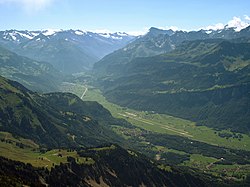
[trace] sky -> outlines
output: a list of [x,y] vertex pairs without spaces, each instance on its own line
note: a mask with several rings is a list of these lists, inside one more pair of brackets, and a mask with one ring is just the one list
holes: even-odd
[[25,30],[58,29],[77,29],[101,32],[110,32],[123,31],[128,33],[137,35],[145,32],[151,27],[156,27],[166,29],[172,28],[176,30],[197,30],[203,28],[220,28],[227,24],[232,26],[237,25],[242,28],[250,24],[250,0],[211,0],[207,1],[203,0],[0,0],[0,30],[6,30],[10,29]]

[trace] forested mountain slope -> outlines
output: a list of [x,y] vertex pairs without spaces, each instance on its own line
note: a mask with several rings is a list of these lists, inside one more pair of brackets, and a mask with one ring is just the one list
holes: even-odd
[[[215,40],[200,40],[184,42],[173,51],[158,56],[143,58],[136,58],[123,64],[116,65],[114,64],[110,65],[111,74],[100,74],[99,85],[103,90],[106,97],[111,101],[121,105],[141,110],[155,111],[159,113],[165,113],[195,121],[201,125],[205,125],[219,129],[231,129],[235,131],[246,132],[250,131],[249,117],[250,111],[249,79],[250,57],[250,43],[233,42],[217,39]],[[114,59],[114,63],[120,60]]]

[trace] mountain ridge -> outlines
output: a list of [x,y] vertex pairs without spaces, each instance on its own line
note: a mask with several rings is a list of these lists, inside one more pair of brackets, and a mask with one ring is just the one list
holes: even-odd
[[5,76],[7,78],[18,81],[34,91],[38,91],[43,92],[53,91],[57,90],[59,85],[62,80],[63,75],[52,66],[51,64],[30,59],[16,54],[7,49],[0,46],[0,70],[1,76]]

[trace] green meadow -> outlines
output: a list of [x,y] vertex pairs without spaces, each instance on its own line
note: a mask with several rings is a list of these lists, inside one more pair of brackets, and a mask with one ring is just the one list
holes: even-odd
[[[236,149],[246,150],[250,151],[250,138],[248,135],[242,134],[240,139],[231,137],[229,138],[219,136],[219,133],[224,132],[222,133],[233,134],[228,130],[219,131],[203,126],[196,126],[195,122],[179,118],[165,114],[161,114],[155,113],[151,111],[138,111],[117,105],[106,100],[106,98],[102,95],[101,91],[91,86],[87,86],[88,90],[82,100],[89,101],[96,101],[103,105],[107,109],[109,110],[114,117],[121,118],[125,119],[134,125],[140,128],[154,132],[163,133],[182,136],[187,137],[191,139],[203,142],[214,145]],[[82,85],[78,84],[67,84],[63,88],[64,91],[72,92],[80,97],[85,89]]]
[[[47,151],[42,151],[42,153],[39,149],[39,146],[30,140],[26,139],[17,139],[13,137],[10,133],[2,132],[0,132],[0,156],[2,156],[12,160],[20,161],[21,162],[28,163],[35,167],[44,167],[49,169],[56,165],[58,165],[61,163],[66,163],[67,161],[67,157],[72,157],[76,159],[76,162],[83,164],[93,164],[94,160],[90,158],[80,157],[77,153],[76,151],[67,150],[61,149],[55,149]],[[22,146],[18,146],[21,142]]]

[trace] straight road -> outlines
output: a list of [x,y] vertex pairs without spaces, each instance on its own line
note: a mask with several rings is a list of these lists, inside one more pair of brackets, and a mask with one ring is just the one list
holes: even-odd
[[165,125],[163,125],[159,123],[144,119],[143,119],[129,115],[125,114],[118,113],[118,115],[132,119],[140,122],[154,126],[159,126],[164,129],[174,132],[183,136],[192,137],[193,137],[192,135],[188,134],[188,132],[182,130],[176,129],[172,127]]
[[79,98],[83,99],[83,98],[88,90],[89,89],[85,86],[83,86],[85,89],[83,92],[82,96]]

